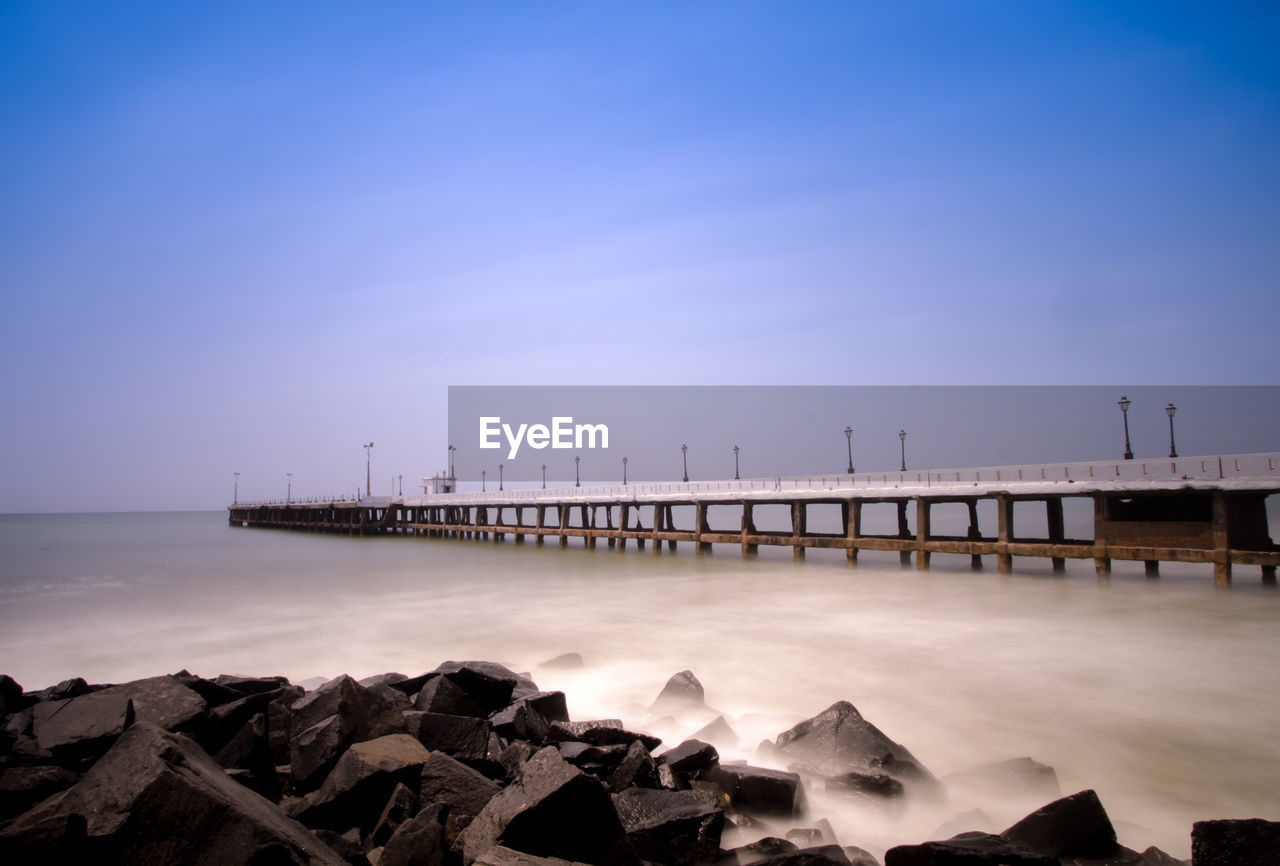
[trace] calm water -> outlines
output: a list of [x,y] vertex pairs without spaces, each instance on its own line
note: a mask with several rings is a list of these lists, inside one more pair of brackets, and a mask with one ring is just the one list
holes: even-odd
[[[1118,563],[1110,585],[1096,583],[1090,562],[1070,563],[1066,578],[1050,577],[1047,563],[1015,560],[1018,574],[969,573],[968,558],[936,556],[928,574],[898,568],[896,555],[864,555],[859,569],[815,552],[798,566],[782,551],[745,565],[729,547],[709,557],[581,549],[404,538],[355,539],[229,528],[222,513],[0,516],[0,668],[31,690],[75,675],[106,683],[169,672],[283,674],[296,681],[341,674],[420,673],[447,659],[483,658],[532,673],[541,687],[565,689],[574,718],[614,716],[676,742],[715,716],[654,720],[645,711],[671,673],[691,668],[707,688],[707,703],[726,715],[744,745],[718,744],[725,758],[755,759],[755,745],[844,698],[940,775],[1024,754],[1056,767],[1064,793],[1095,787],[1131,847],[1154,844],[1185,858],[1192,820],[1214,817],[1280,817],[1280,594],[1261,588],[1256,569],[1239,568],[1232,591],[1215,590],[1208,566],[1166,566],[1160,581],[1146,581],[1138,564]],[[958,797],[897,812],[815,799],[813,806],[843,834],[840,841],[873,849],[930,838],[942,822],[980,806],[999,830],[1041,802]],[[538,669],[540,663],[567,651],[584,655],[586,669],[569,673]]]

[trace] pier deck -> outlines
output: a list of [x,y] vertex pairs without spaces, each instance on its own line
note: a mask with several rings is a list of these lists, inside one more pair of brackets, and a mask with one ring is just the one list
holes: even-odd
[[[744,557],[752,557],[762,545],[790,547],[798,560],[810,549],[844,550],[848,564],[856,565],[860,550],[898,552],[903,564],[927,570],[934,554],[967,555],[978,569],[984,556],[995,557],[999,573],[1011,572],[1013,557],[1049,558],[1055,571],[1064,571],[1066,559],[1093,559],[1099,579],[1109,578],[1112,560],[1143,561],[1148,575],[1156,576],[1160,562],[1211,563],[1216,584],[1229,586],[1234,566],[1260,566],[1263,582],[1274,585],[1280,550],[1270,539],[1265,498],[1280,491],[1280,455],[1274,453],[1137,461],[673,483],[457,493],[341,500],[238,503],[228,507],[230,525],[363,535],[400,534],[522,543],[529,537],[538,545],[553,537],[562,548],[574,537],[593,549],[601,539],[614,549],[676,550],[681,541],[701,553],[718,544],[739,546]],[[1092,509],[1092,538],[1070,538],[1065,535],[1064,504],[1082,501]],[[932,532],[934,508],[945,505],[965,507],[968,530],[960,536]],[[864,532],[864,513],[892,505],[897,531]],[[823,506],[839,510],[834,532],[810,529],[811,510]],[[1014,510],[1030,510],[1033,505],[1041,526],[1024,535],[1015,530]],[[780,506],[789,518],[782,528],[758,528],[757,516],[767,506],[776,525]],[[980,524],[979,508],[995,510],[994,533]],[[679,527],[675,512],[692,509],[691,526]]]

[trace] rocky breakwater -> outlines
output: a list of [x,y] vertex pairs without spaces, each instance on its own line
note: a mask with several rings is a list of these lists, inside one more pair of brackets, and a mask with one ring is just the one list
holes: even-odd
[[[626,729],[618,719],[570,720],[564,693],[540,691],[531,679],[492,662],[448,662],[415,677],[392,673],[357,681],[344,675],[308,692],[280,677],[198,677],[186,672],[102,687],[74,679],[39,692],[26,692],[9,677],[0,676],[0,863],[329,864],[500,866],[504,864],[767,864],[880,866],[875,855],[836,835],[829,822],[808,811],[810,795],[883,799],[947,797],[947,783],[843,701],[761,745],[759,764],[723,761],[713,743],[735,737],[722,717],[691,738],[659,752],[659,738]],[[1120,846],[1109,818],[1092,790],[1051,801],[1000,833],[962,830],[937,840],[882,851],[884,866],[927,864],[1166,864],[1180,862],[1153,848],[1140,853]],[[1211,821],[1194,826],[1194,864],[1280,863],[1280,824],[1262,821]],[[1053,772],[1024,758],[976,771],[955,784],[1036,785]],[[703,701],[702,687],[687,670],[673,677],[652,708],[655,715]]]

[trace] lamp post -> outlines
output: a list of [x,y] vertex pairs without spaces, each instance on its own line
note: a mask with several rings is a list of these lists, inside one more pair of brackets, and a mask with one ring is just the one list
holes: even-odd
[[1170,436],[1170,458],[1177,458],[1174,435],[1173,419],[1177,407],[1171,402],[1164,408],[1169,418]]
[[905,440],[907,436],[905,430],[900,430],[898,436],[899,436],[901,447],[901,471],[906,472],[905,457]]
[[1127,415],[1131,402],[1126,396],[1122,396],[1117,405],[1121,408],[1124,421],[1125,443],[1125,450],[1122,459],[1129,460],[1135,459],[1131,448],[1128,424],[1127,423]]
[[456,452],[457,448],[451,444],[448,446],[449,466],[449,475],[450,479],[455,478],[454,461],[454,452]]
[[238,477],[241,472],[234,472],[235,480],[234,484],[233,497],[233,505],[238,505]]
[[482,492],[486,492],[486,480],[487,470],[482,470]]
[[542,475],[542,489],[546,489],[546,480],[545,478],[547,466],[544,464],[541,465]]
[[499,467],[499,471],[500,483],[499,490],[502,491],[504,490],[503,481],[503,472],[504,466],[500,462]]
[[366,470],[366,496],[371,496],[371,473],[370,475],[371,460],[370,453],[374,444],[372,441],[362,446],[366,451],[366,457],[367,461]]
[[848,461],[847,470],[847,474],[854,475],[854,468],[852,463],[851,442],[852,428],[848,426],[844,430],[847,441]]
[[401,473],[398,477],[399,485],[399,495],[403,497],[403,476]]
[[687,444],[682,444],[681,446],[683,466],[683,481],[687,483],[689,480],[687,470]]
[[735,456],[735,472],[734,479],[739,481],[739,446],[735,444],[732,449]]
[[286,501],[286,505],[291,504],[291,486],[292,472],[287,473],[288,479],[287,494]]
[[575,455],[575,487],[580,487],[580,478],[579,471],[580,457]]
[[623,477],[622,482],[625,487],[627,484],[627,467],[628,459],[625,455],[621,458],[623,467]]

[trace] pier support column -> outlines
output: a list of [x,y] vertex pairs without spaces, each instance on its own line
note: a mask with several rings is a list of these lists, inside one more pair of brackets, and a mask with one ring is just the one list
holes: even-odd
[[710,532],[707,516],[707,506],[705,502],[700,501],[695,504],[695,550],[698,555],[711,553],[711,543],[701,541],[703,534]]
[[792,501],[791,508],[793,539],[793,560],[801,561],[805,559],[805,547],[800,542],[806,533],[806,504],[801,501]]
[[1263,586],[1275,587],[1277,584],[1277,567],[1273,565],[1265,565],[1261,567],[1261,578]]
[[1214,491],[1212,495],[1212,528],[1214,544],[1213,560],[1215,585],[1225,588],[1231,586],[1232,574],[1232,564],[1230,559],[1228,513],[1225,494],[1221,491]]
[[[1061,544],[1065,537],[1063,511],[1063,504],[1060,496],[1046,500],[1046,509],[1048,537],[1051,544]],[[1061,574],[1065,573],[1065,559],[1061,557],[1051,557],[1052,573]]]
[[1158,560],[1144,560],[1144,569],[1146,577],[1151,578],[1159,578],[1160,574]]
[[[968,512],[969,524],[967,535],[968,539],[975,541],[981,540],[981,536],[976,499],[968,499],[966,503]],[[981,554],[971,554],[971,571],[981,571],[983,567]]]
[[535,523],[535,546],[544,546],[544,541],[543,531],[545,524],[545,514],[547,506],[539,504],[535,506],[536,510]]
[[557,506],[559,521],[559,547],[563,548],[567,547],[567,531],[569,520],[569,507],[563,504]]
[[[665,521],[668,531],[674,531],[675,527],[671,505],[665,505]],[[669,551],[677,551],[677,541],[673,538],[668,540],[667,546]]]
[[[907,500],[896,501],[898,532],[898,537],[902,539],[908,539],[912,537],[909,530],[907,514]],[[904,568],[909,567],[911,563],[911,552],[903,549],[900,553],[900,565]]]
[[663,524],[663,508],[661,504],[656,504],[653,506],[652,527],[652,551],[655,556],[661,553],[662,542],[658,535],[662,528]]
[[758,555],[758,545],[753,544],[748,541],[748,536],[756,533],[753,516],[753,503],[747,502],[743,504],[741,524],[741,546],[743,558],[750,558]]
[[917,548],[915,554],[916,568],[920,570],[928,570],[930,566],[930,553],[926,548],[930,532],[930,517],[931,503],[922,497],[916,500],[917,506]]
[[594,532],[596,519],[597,506],[591,505],[592,506],[583,505],[580,510],[581,523],[586,532],[585,539],[585,546],[590,549],[594,550],[596,546],[596,537]]
[[996,500],[998,515],[998,541],[999,545],[997,554],[998,572],[1002,574],[1008,574],[1012,572],[1012,555],[1007,552],[1007,546],[1013,537],[1013,500],[1006,496],[997,496]]
[[842,515],[848,547],[846,549],[846,560],[849,567],[857,566],[858,551],[856,540],[860,534],[861,514],[862,503],[858,501],[851,501],[842,504]]
[[616,549],[620,552],[625,551],[627,542],[626,536],[622,534],[629,531],[630,524],[629,513],[630,505],[626,503],[620,503],[619,510],[620,510],[619,533],[617,540]]
[[517,529],[514,535],[514,540],[517,545],[524,544],[525,534],[519,530],[524,528],[523,519],[524,506],[514,506],[515,516],[515,521]]
[[1106,541],[1108,530],[1108,508],[1106,498],[1096,494],[1093,498],[1094,506],[1094,561],[1097,578],[1100,583],[1109,582],[1111,573],[1111,560],[1107,553]]

